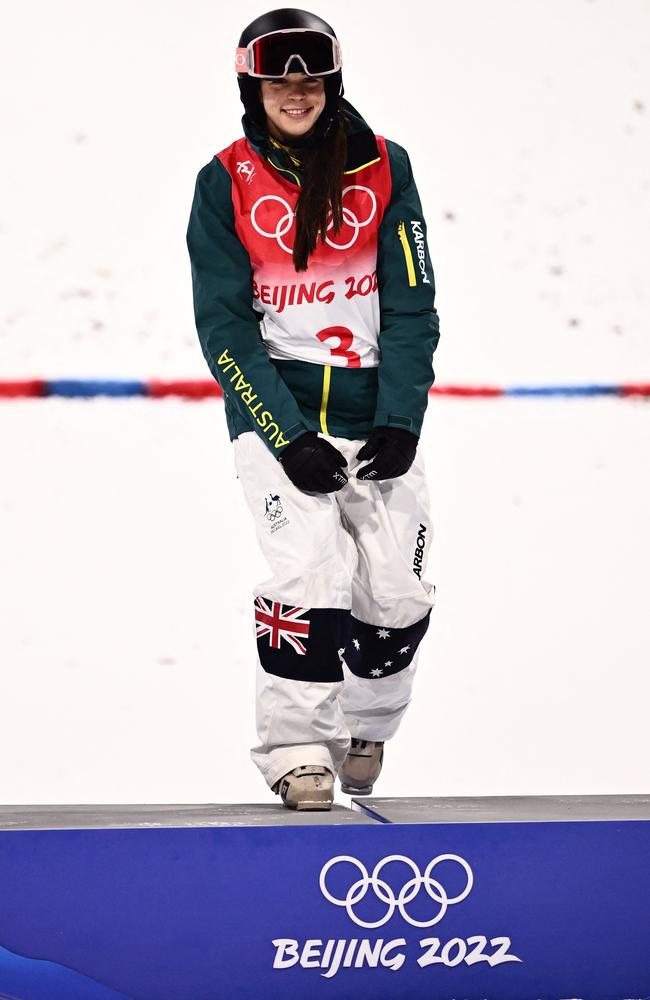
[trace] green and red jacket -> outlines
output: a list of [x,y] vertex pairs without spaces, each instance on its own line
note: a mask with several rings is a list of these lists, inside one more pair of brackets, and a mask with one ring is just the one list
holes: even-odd
[[374,134],[350,103],[341,100],[349,123],[348,151],[343,190],[343,227],[335,234],[330,226],[325,240],[320,239],[305,272],[295,272],[292,257],[296,205],[301,185],[301,161],[243,116],[245,135],[217,154],[198,174],[187,235],[192,271],[195,317],[200,343],[211,372],[223,388],[230,439],[253,429],[278,458],[287,444],[306,430],[353,439],[366,437],[374,426],[396,426],[419,435],[433,379],[432,358],[439,336],[433,271],[427,247],[425,223],[407,152],[397,144]]

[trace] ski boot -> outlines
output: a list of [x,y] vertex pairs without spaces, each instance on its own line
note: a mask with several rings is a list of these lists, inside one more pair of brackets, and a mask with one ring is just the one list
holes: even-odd
[[342,791],[351,795],[368,795],[372,793],[374,783],[379,776],[382,766],[384,750],[384,742],[365,741],[353,738],[347,755],[339,773]]
[[323,766],[317,765],[304,765],[295,768],[278,780],[272,787],[272,791],[280,795],[284,804],[287,808],[299,810],[330,810],[333,803],[333,773]]

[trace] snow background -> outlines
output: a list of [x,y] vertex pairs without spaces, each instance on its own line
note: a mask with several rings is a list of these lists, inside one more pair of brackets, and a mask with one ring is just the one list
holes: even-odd
[[[252,801],[269,796],[252,762],[254,669],[250,590],[267,572],[238,486],[220,402],[10,400],[0,403],[0,714],[3,755],[0,801],[18,803]],[[408,148],[428,224],[442,334],[434,364],[440,384],[650,381],[647,268],[650,260],[650,4],[645,0],[507,0],[413,3],[395,20],[395,4],[325,0],[316,9],[334,25],[343,45],[345,94],[374,128]],[[650,757],[647,733],[650,651],[647,568],[650,563],[650,406],[641,400],[433,399],[421,438],[429,469],[435,536],[428,577],[437,585],[437,604],[422,652],[413,705],[387,755],[379,795],[647,793]],[[4,152],[0,162],[0,377],[208,377],[194,329],[185,230],[197,171],[241,132],[232,54],[242,27],[266,8],[250,1],[226,8],[202,0],[26,3],[4,4],[0,53],[0,122]]]

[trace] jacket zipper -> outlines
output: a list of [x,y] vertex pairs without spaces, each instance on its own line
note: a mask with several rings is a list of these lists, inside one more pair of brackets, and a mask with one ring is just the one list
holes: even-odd
[[405,225],[404,221],[400,221],[398,225],[398,235],[403,248],[405,258],[408,277],[408,283],[411,287],[416,285],[416,277],[412,253],[406,233]]
[[281,167],[276,164],[268,156],[267,160],[277,171],[285,173],[290,175],[295,181],[298,187],[302,186],[299,176],[295,173],[286,168]]

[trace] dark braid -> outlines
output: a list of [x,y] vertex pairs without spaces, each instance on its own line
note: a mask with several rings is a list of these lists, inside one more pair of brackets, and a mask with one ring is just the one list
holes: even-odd
[[[341,191],[347,156],[346,119],[340,109],[331,127],[318,146],[300,151],[303,167],[303,181],[296,209],[296,235],[293,253],[294,268],[298,272],[307,270],[309,256],[315,251],[318,236],[325,240],[328,222],[333,221],[332,232],[337,234],[343,223]],[[330,204],[332,213],[330,221],[329,216]]]

